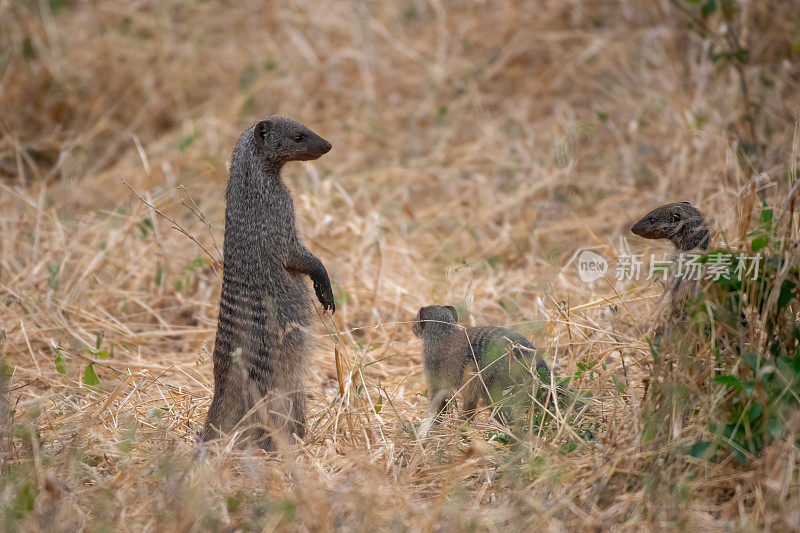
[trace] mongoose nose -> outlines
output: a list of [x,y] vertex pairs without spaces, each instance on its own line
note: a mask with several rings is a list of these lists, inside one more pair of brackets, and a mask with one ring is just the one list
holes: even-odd
[[332,147],[332,145],[331,143],[326,141],[323,146],[324,153],[326,153],[330,151]]

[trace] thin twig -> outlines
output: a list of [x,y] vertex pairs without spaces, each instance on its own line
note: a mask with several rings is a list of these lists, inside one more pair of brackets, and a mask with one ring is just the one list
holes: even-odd
[[215,238],[212,225],[208,217],[200,209],[187,190],[184,185],[178,185],[177,189],[182,190],[192,205],[188,205],[184,199],[181,200],[182,204],[194,214],[198,219],[201,222],[207,226],[211,237],[214,248],[218,255],[218,257],[223,257],[223,254],[219,247]]
[[179,223],[159,210],[146,200],[127,183],[123,177],[121,180],[138,199],[153,210],[157,214],[171,223],[173,228],[183,234],[198,245],[209,257],[213,261],[212,269],[217,279],[221,281],[220,277],[217,270],[221,265],[211,252],[190,233],[182,227],[181,227]]

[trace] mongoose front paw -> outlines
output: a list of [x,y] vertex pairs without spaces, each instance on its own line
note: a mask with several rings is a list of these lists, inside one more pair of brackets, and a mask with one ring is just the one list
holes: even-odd
[[331,285],[329,279],[318,281],[314,281],[313,285],[317,297],[322,306],[324,311],[331,310],[332,314],[335,314],[335,304]]

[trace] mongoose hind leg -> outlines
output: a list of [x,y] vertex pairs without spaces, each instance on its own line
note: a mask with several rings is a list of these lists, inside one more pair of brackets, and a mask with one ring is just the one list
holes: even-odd
[[234,428],[235,422],[239,420],[246,414],[242,408],[245,404],[240,391],[231,390],[231,393],[226,392],[214,394],[207,416],[204,426],[200,434],[199,439],[202,443],[219,438],[231,432]]
[[301,435],[304,431],[304,412],[305,406],[304,395],[301,400],[296,387],[291,390],[278,390],[265,394],[268,398],[268,414],[266,418],[265,433],[269,436],[268,449],[274,449],[278,446],[284,446],[294,443],[293,432]]
[[435,389],[430,386],[428,392],[430,400],[428,412],[427,416],[420,426],[418,435],[420,438],[424,438],[433,425],[438,422],[439,417],[444,410],[451,392],[450,389]]
[[276,423],[273,411],[275,407],[275,401],[273,395],[265,391],[254,381],[249,381],[248,386],[248,397],[245,404],[250,407],[249,411],[240,421],[236,428],[241,432],[241,440],[257,446],[266,451],[273,451],[276,447],[275,439],[279,427]]
[[463,388],[463,406],[461,412],[461,418],[465,420],[472,420],[477,414],[477,407],[481,399],[484,395],[483,390],[483,385],[478,375],[473,375]]
[[297,382],[296,389],[291,394],[291,417],[289,427],[289,435],[295,435],[302,440],[305,436],[306,430],[306,419],[305,415],[306,409],[306,398],[304,389],[301,383]]
[[450,395],[450,389],[433,389],[429,391],[430,397],[429,416],[436,419],[444,410]]

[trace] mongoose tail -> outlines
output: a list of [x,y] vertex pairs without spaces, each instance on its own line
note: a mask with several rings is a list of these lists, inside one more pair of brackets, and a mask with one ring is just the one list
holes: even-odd
[[285,162],[314,160],[331,150],[330,143],[303,125],[283,117],[273,116],[255,123],[240,136],[233,151],[226,197],[223,279],[217,332],[214,350],[214,394],[201,438],[206,440],[234,432],[266,449],[272,449],[280,442],[292,442],[292,434],[302,437],[305,431],[305,397],[303,379],[309,351],[310,295],[304,277],[311,277],[316,296],[325,310],[336,311],[329,275],[322,263],[303,243],[297,227],[292,196],[280,173]]

